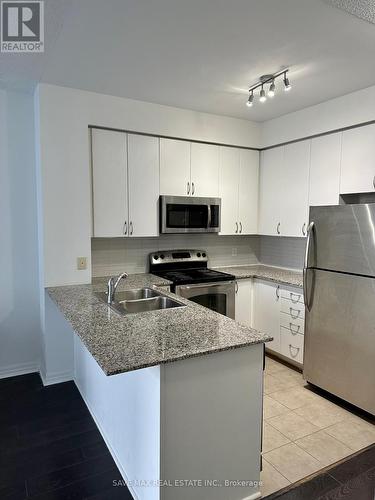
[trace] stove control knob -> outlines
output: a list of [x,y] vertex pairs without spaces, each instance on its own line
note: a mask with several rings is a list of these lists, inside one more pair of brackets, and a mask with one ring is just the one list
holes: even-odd
[[157,260],[158,260],[159,256],[158,255],[154,255],[154,259]]
[[197,255],[198,258],[201,257],[201,253],[198,252]]
[[162,259],[164,259],[165,258],[164,254],[161,254],[160,257]]
[[206,258],[204,257],[206,257],[206,253],[202,253],[202,257]]

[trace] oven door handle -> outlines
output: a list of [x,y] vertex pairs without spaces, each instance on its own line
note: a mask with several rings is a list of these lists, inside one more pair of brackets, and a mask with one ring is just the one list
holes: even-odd
[[207,221],[207,228],[208,230],[211,226],[212,221],[211,216],[212,218],[211,211],[211,205],[208,204],[207,207],[208,212]]
[[197,289],[201,288],[218,287],[224,287],[233,285],[236,281],[226,281],[224,282],[220,281],[222,282],[203,283],[187,285],[180,285],[176,286],[176,289],[183,290]]

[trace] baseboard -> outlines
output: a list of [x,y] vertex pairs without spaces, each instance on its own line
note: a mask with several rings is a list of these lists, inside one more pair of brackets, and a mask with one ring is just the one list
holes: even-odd
[[27,363],[23,364],[15,365],[0,369],[0,379],[12,377],[20,375],[28,374],[32,373],[39,372],[39,364],[33,363]]
[[49,375],[45,376],[40,370],[39,373],[42,380],[44,386],[47,386],[56,384],[64,382],[71,381],[74,379],[73,373],[71,371],[65,372],[56,373],[52,375]]
[[74,378],[74,382],[80,393],[93,419],[103,438],[110,453],[116,464],[134,500],[139,500],[138,496],[134,490],[128,477],[112,446],[100,424],[99,420],[97,418],[95,413],[91,407],[83,392],[80,388],[76,380]]

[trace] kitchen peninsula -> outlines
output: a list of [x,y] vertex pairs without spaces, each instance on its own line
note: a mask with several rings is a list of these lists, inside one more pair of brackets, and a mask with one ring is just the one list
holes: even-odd
[[[46,289],[75,332],[75,381],[134,497],[138,499],[183,500],[202,499],[253,499],[260,497],[259,483],[261,439],[263,357],[264,345],[271,337],[239,324],[226,317],[178,296],[183,307],[121,316],[98,298],[97,292],[105,290],[106,278],[94,279],[92,284],[66,286]],[[168,297],[177,298],[167,291],[170,282],[149,274],[131,275],[119,285],[118,292],[145,287],[154,287]],[[192,480],[197,487],[191,488]]]

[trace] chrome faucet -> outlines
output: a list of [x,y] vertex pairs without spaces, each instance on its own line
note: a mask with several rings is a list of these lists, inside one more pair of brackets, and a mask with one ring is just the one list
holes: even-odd
[[114,301],[115,295],[116,290],[118,285],[121,280],[128,277],[128,274],[125,272],[120,274],[117,278],[115,277],[111,277],[108,282],[107,287],[107,303],[110,304]]

